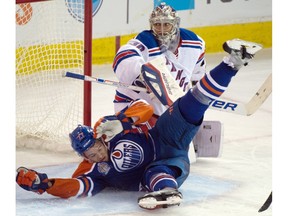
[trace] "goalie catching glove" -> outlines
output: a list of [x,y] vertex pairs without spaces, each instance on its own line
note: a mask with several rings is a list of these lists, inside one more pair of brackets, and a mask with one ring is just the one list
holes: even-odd
[[25,168],[26,167],[20,167],[17,169],[17,173],[16,180],[17,184],[22,188],[28,191],[31,191],[40,194],[44,193],[49,187],[49,181],[47,175],[44,173],[39,173],[34,170]]

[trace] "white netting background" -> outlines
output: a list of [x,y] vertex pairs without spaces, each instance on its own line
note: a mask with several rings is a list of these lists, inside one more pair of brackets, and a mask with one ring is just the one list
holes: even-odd
[[76,127],[78,123],[82,123],[83,119],[83,82],[78,80],[73,80],[62,76],[67,70],[83,74],[84,24],[76,20],[71,16],[64,1],[49,1],[16,5],[16,14],[18,14],[18,20],[16,16],[16,109],[16,141],[17,147],[21,147],[42,149],[46,149],[55,151],[70,150],[68,134]]

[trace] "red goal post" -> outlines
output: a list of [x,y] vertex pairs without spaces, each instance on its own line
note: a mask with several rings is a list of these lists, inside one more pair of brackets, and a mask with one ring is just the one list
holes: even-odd
[[71,150],[68,135],[79,123],[83,123],[87,125],[91,125],[91,83],[64,78],[63,75],[67,70],[91,76],[92,66],[92,55],[91,51],[92,43],[92,0],[73,1],[65,0],[16,0],[16,62],[15,66],[16,74],[16,146],[20,147],[40,149],[46,149],[56,151],[64,151]]

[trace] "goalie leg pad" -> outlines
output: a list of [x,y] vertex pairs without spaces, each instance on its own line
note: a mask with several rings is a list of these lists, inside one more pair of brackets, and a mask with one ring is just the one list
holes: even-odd
[[202,157],[220,157],[221,155],[222,150],[223,132],[223,126],[221,122],[219,121],[203,121],[197,133],[193,139],[193,143],[195,150],[196,156],[197,158]]

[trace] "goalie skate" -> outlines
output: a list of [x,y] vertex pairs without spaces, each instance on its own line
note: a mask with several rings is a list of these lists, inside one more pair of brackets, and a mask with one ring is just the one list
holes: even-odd
[[232,62],[234,67],[238,70],[242,65],[246,66],[250,60],[254,57],[255,53],[262,49],[262,45],[257,43],[247,41],[239,39],[234,39],[226,41],[223,45],[223,50],[230,54],[229,62]]
[[157,191],[146,194],[142,197],[138,198],[138,205],[142,208],[146,209],[151,210],[159,208],[166,208],[171,206],[178,205],[179,206],[182,201],[182,193],[177,190],[160,190],[162,191]]

